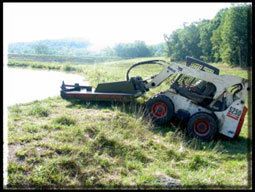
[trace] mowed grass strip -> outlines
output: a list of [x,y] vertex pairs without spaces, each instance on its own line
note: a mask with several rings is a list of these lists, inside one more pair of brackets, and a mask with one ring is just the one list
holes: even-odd
[[[96,187],[109,188],[131,187],[136,188],[164,188],[158,176],[170,177],[180,181],[182,188],[249,188],[248,177],[248,165],[247,158],[249,142],[248,135],[248,117],[246,117],[242,131],[238,139],[232,140],[222,138],[209,142],[204,142],[186,137],[184,131],[170,124],[164,127],[155,127],[147,120],[143,118],[141,108],[130,105],[101,105],[97,103],[88,103],[66,101],[57,97],[9,107],[8,124],[8,141],[9,145],[8,166],[8,188],[22,187],[73,188],[79,187],[84,188]],[[88,78],[92,85],[102,82],[123,80],[127,69],[132,63],[145,59],[137,59],[118,62],[109,62],[98,65],[91,65],[81,68],[82,73]],[[144,97],[138,99],[138,103],[144,103],[147,98],[160,91],[168,88],[170,84],[166,82],[159,87],[151,91]],[[159,67],[154,66],[147,70],[139,69],[131,74],[133,75],[147,76],[154,72],[160,71]],[[238,74],[245,77],[246,71],[238,70]]]

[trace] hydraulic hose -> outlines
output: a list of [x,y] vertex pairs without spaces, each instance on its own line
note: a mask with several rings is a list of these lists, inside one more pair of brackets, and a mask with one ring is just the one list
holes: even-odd
[[[131,70],[132,69],[140,65],[151,64],[164,65],[168,63],[169,62],[167,62],[163,60],[147,60],[149,61],[144,61],[133,64],[128,70],[126,74],[126,80],[128,81],[130,80],[129,75],[129,74]],[[160,63],[161,62],[163,63]]]

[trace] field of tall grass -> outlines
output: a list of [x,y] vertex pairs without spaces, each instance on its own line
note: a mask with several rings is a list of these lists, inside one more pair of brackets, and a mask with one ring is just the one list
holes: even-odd
[[[187,137],[182,129],[171,124],[159,128],[143,118],[139,103],[143,103],[151,96],[170,87],[167,81],[159,87],[152,90],[145,96],[139,99],[137,105],[87,103],[62,100],[59,96],[29,103],[11,106],[8,110],[8,147],[9,151],[8,160],[8,188],[16,188],[103,188],[161,188],[228,189],[244,189],[251,188],[251,171],[250,146],[248,118],[251,114],[247,114],[240,136],[234,140],[219,137],[215,141],[205,142]],[[54,63],[35,61],[10,60],[8,65],[36,68],[51,69],[58,66],[57,70],[73,71],[85,76],[94,88],[99,82],[106,82],[124,80],[126,71],[133,63],[151,58],[136,59],[90,64]],[[132,76],[139,75],[143,77],[149,76],[156,72],[160,71],[160,67],[147,65],[146,68],[140,67],[132,72]],[[223,64],[214,64],[220,68],[222,74],[232,74],[248,78],[247,71],[229,67]]]

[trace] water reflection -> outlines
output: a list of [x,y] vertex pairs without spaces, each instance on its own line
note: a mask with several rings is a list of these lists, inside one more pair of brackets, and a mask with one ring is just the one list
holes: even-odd
[[19,103],[24,103],[42,99],[52,96],[58,96],[60,93],[60,87],[63,80],[64,80],[66,84],[70,84],[79,83],[87,86],[87,82],[81,76],[74,74],[62,72],[54,71],[36,70],[28,69],[10,68],[6,67],[4,71],[4,104],[7,106],[13,105]]

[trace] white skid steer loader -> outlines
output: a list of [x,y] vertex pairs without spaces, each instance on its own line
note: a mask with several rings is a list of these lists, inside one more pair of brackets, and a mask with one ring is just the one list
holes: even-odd
[[[211,140],[219,133],[231,138],[238,137],[242,127],[247,110],[245,103],[249,89],[248,80],[231,75],[219,75],[219,69],[208,64],[200,60],[190,57],[186,57],[187,61],[186,65],[174,63],[171,64],[163,60],[151,60],[137,63],[131,66],[127,72],[126,77],[126,81],[103,83],[99,84],[95,90],[88,86],[80,86],[79,84],[69,85],[62,84],[61,97],[65,99],[72,99],[74,98],[86,101],[117,101],[128,102],[133,99],[143,95],[152,88],[158,87],[162,82],[171,77],[172,82],[169,89],[154,96],[147,101],[145,107],[146,115],[152,118],[153,122],[158,125],[163,125],[168,123],[175,118],[180,119],[185,123],[187,131],[190,136],[205,140]],[[140,76],[129,78],[129,74],[132,68],[146,64],[157,64],[165,66],[160,73],[149,78],[144,81]],[[68,86],[73,88],[68,90]]]
[[[186,65],[175,64],[168,66],[159,74],[153,78],[151,82],[146,84],[147,88],[156,87],[173,73],[178,73],[173,80],[169,90],[162,92],[151,98],[147,101],[146,106],[147,112],[157,125],[162,125],[168,123],[174,116],[186,122],[186,126],[187,132],[190,136],[199,138],[203,140],[211,140],[219,133],[231,138],[237,138],[241,130],[247,110],[245,103],[248,89],[249,91],[248,81],[242,78],[230,75],[219,75],[219,70],[212,66],[199,60],[187,56],[187,64]],[[191,66],[194,61],[195,65]]]

